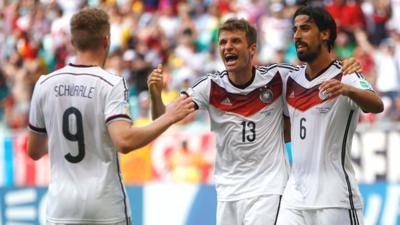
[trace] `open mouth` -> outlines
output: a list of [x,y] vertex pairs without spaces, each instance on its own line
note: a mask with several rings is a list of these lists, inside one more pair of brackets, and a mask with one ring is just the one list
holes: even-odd
[[302,42],[296,42],[295,44],[297,51],[301,50],[300,51],[305,49],[306,47],[307,49],[307,44],[306,44]]
[[238,56],[234,54],[227,54],[224,56],[225,62],[229,65],[230,65],[234,63],[238,60]]

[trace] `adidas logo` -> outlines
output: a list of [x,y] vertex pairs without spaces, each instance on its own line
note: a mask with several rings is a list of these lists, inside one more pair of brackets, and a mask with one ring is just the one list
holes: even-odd
[[295,95],[293,90],[289,96],[289,98],[295,98]]
[[222,100],[221,104],[226,105],[232,105],[232,104],[229,98],[227,96],[226,98]]

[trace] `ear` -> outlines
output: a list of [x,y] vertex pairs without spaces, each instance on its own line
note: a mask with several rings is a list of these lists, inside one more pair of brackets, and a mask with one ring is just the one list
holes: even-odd
[[103,46],[104,48],[108,48],[110,44],[110,36],[109,35],[105,35],[103,38]]
[[326,31],[321,31],[320,34],[321,39],[324,41],[328,41],[330,37],[330,31],[328,30],[324,30]]
[[253,57],[255,55],[257,46],[256,43],[252,43],[254,44],[250,45],[249,49],[251,57],[252,56]]

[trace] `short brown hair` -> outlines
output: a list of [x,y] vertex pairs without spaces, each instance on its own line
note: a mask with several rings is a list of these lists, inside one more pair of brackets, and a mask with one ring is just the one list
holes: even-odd
[[70,24],[71,34],[71,41],[73,46],[79,50],[83,51],[86,50],[92,50],[97,48],[101,46],[101,42],[103,37],[110,34],[110,25],[109,18],[108,14],[104,11],[100,9],[94,8],[87,8],[80,11],[72,17]]
[[255,28],[248,21],[244,19],[230,18],[221,25],[218,32],[218,38],[222,30],[223,31],[241,31],[245,32],[247,40],[249,46],[257,42],[257,32]]

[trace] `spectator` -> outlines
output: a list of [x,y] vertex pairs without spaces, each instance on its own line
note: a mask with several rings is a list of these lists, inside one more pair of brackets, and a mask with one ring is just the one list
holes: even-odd
[[378,48],[375,48],[368,40],[365,32],[361,31],[358,31],[355,33],[358,44],[367,51],[372,53],[373,58],[376,66],[376,81],[375,85],[377,91],[379,91],[383,99],[386,103],[385,108],[385,114],[389,118],[399,110],[396,107],[396,101],[399,96],[400,84],[400,76],[397,63],[395,57],[395,42],[391,39],[386,39],[382,42]]

